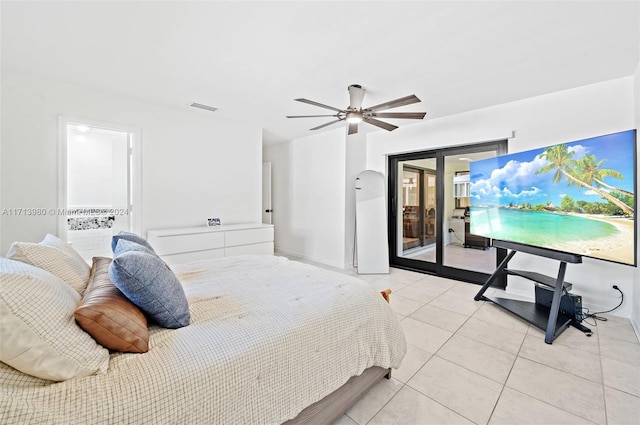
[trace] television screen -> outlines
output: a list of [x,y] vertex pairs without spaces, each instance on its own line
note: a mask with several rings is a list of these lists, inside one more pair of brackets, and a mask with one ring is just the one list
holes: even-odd
[[470,233],[496,239],[556,250],[636,266],[635,182],[636,178],[636,129],[622,132],[554,145],[547,147],[470,162]]

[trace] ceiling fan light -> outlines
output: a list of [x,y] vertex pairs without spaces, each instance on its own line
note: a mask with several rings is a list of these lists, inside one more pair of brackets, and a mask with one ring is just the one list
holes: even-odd
[[352,112],[348,112],[346,115],[346,121],[351,124],[361,123],[363,119],[361,114],[360,113]]

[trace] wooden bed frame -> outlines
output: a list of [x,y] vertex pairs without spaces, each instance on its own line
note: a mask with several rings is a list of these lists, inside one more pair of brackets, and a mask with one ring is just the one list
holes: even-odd
[[331,424],[335,421],[352,406],[368,391],[383,378],[391,379],[391,369],[386,369],[374,366],[365,370],[361,375],[352,377],[342,386],[324,398],[306,408],[298,414],[295,418],[284,423],[284,425],[302,425]]

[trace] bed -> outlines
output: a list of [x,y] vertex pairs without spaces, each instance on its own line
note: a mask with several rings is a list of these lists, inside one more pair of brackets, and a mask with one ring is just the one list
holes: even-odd
[[170,330],[150,322],[148,348],[146,353],[108,352],[108,366],[86,376],[57,382],[28,375],[4,363],[0,363],[0,415],[5,423],[65,423],[72,424],[155,423],[267,424],[292,423],[331,423],[377,381],[399,366],[406,351],[404,336],[395,313],[371,285],[359,279],[274,256],[237,256],[192,263],[170,267],[182,285],[189,307],[190,325]]

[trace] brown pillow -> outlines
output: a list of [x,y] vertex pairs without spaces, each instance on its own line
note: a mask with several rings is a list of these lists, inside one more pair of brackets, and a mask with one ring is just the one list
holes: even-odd
[[88,285],[79,307],[74,311],[74,316],[78,324],[100,344],[105,347],[115,351],[143,353],[148,351],[149,334],[146,317],[141,310],[125,297],[119,289],[114,286],[109,277],[108,272],[112,259],[104,257],[94,257]]

